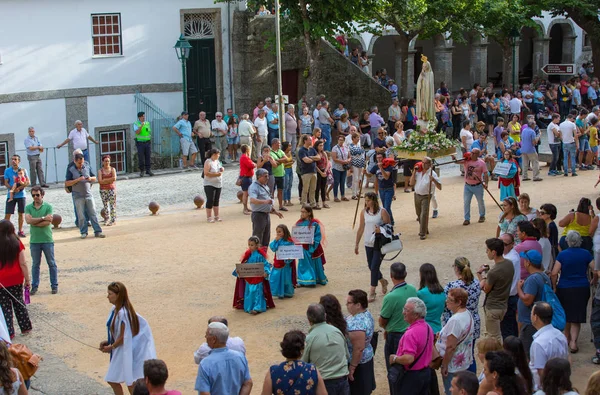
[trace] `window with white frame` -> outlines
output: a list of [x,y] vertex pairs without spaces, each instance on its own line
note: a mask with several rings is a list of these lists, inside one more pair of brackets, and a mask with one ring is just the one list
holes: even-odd
[[108,14],[91,14],[93,49],[93,57],[103,57],[118,56],[122,55],[122,34],[120,13],[112,13]]

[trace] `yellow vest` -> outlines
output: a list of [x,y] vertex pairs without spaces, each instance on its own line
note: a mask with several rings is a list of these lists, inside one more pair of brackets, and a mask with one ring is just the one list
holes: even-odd
[[146,121],[142,126],[142,124],[139,120],[134,124],[140,128],[140,133],[135,135],[135,140],[143,142],[152,140],[151,139],[151,130],[150,123]]

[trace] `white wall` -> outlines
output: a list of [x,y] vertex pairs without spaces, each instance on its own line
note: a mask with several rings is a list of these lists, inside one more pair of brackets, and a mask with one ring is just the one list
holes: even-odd
[[[36,135],[45,147],[54,147],[65,139],[67,127],[66,122],[65,103],[64,99],[57,99],[34,102],[23,102],[0,104],[0,134],[13,133],[15,138],[15,147],[17,152],[23,160],[24,166],[28,167],[25,155],[24,140],[28,134],[28,127],[33,126],[36,130]],[[67,147],[56,151],[56,163],[54,159],[54,152],[51,148],[46,150],[48,156],[46,161],[46,153],[42,153],[42,160],[47,167],[46,178],[47,182],[56,182],[58,172],[58,180],[64,180],[66,166],[69,161]],[[55,172],[55,162],[57,170]]]
[[[224,98],[227,107],[229,102],[229,49],[227,35],[227,4],[216,4],[211,0],[124,0],[55,0],[51,1],[29,0],[2,0],[0,15],[0,55],[3,63],[0,67],[0,94],[73,88],[162,83],[182,83],[181,68],[173,47],[180,34],[180,9],[222,8]],[[91,13],[114,13],[121,12],[123,56],[106,58],[92,58]]]

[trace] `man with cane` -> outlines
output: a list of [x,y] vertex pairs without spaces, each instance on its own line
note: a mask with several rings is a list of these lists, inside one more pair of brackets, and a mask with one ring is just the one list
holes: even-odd
[[464,189],[464,220],[463,225],[470,225],[470,207],[473,195],[477,200],[479,211],[479,223],[485,222],[485,217],[484,188],[487,189],[488,181],[488,174],[487,167],[484,161],[479,158],[481,153],[479,149],[475,148],[470,153],[468,152],[464,154],[465,161],[464,164],[465,173],[464,178],[465,182]]

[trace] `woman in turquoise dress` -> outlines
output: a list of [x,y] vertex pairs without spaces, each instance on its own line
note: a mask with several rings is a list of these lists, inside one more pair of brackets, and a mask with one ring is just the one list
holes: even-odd
[[262,263],[264,266],[264,277],[248,277],[241,279],[238,276],[237,270],[234,270],[233,275],[237,277],[233,304],[234,308],[240,309],[243,308],[245,312],[255,315],[265,311],[269,308],[275,307],[272,297],[268,277],[271,271],[271,266],[267,260],[266,247],[260,248],[260,242],[257,236],[251,236],[248,241],[248,249],[242,257],[241,263],[253,263],[251,264]]
[[[294,296],[294,287],[292,279],[292,266],[295,266],[295,259],[279,260],[275,254],[273,266],[274,266],[269,279],[272,295],[280,299],[286,297],[290,298]],[[294,245],[290,232],[286,225],[281,224],[276,227],[276,238],[270,244],[270,248],[276,255],[279,247],[284,246]]]
[[272,365],[267,372],[264,381],[261,395],[295,395],[299,394],[306,395],[327,395],[327,391],[323,380],[315,365],[305,362],[301,360],[305,344],[305,337],[304,333],[298,330],[292,330],[285,334],[283,340],[280,344],[282,355],[287,359],[280,364]]
[[309,205],[303,205],[301,209],[301,218],[297,221],[296,226],[301,226],[314,227],[314,238],[312,244],[302,244],[304,251],[304,257],[298,261],[298,284],[301,286],[314,286],[317,284],[326,285],[328,281],[324,271],[323,266],[326,262],[322,244],[325,238],[322,225],[318,220],[314,219],[313,210]]
[[502,163],[507,163],[511,165],[509,172],[506,176],[499,175],[499,179],[498,183],[500,190],[500,199],[503,200],[509,197],[515,197],[519,196],[519,188],[520,184],[519,171],[518,164],[514,158],[511,150],[505,150],[503,154],[503,158]]

